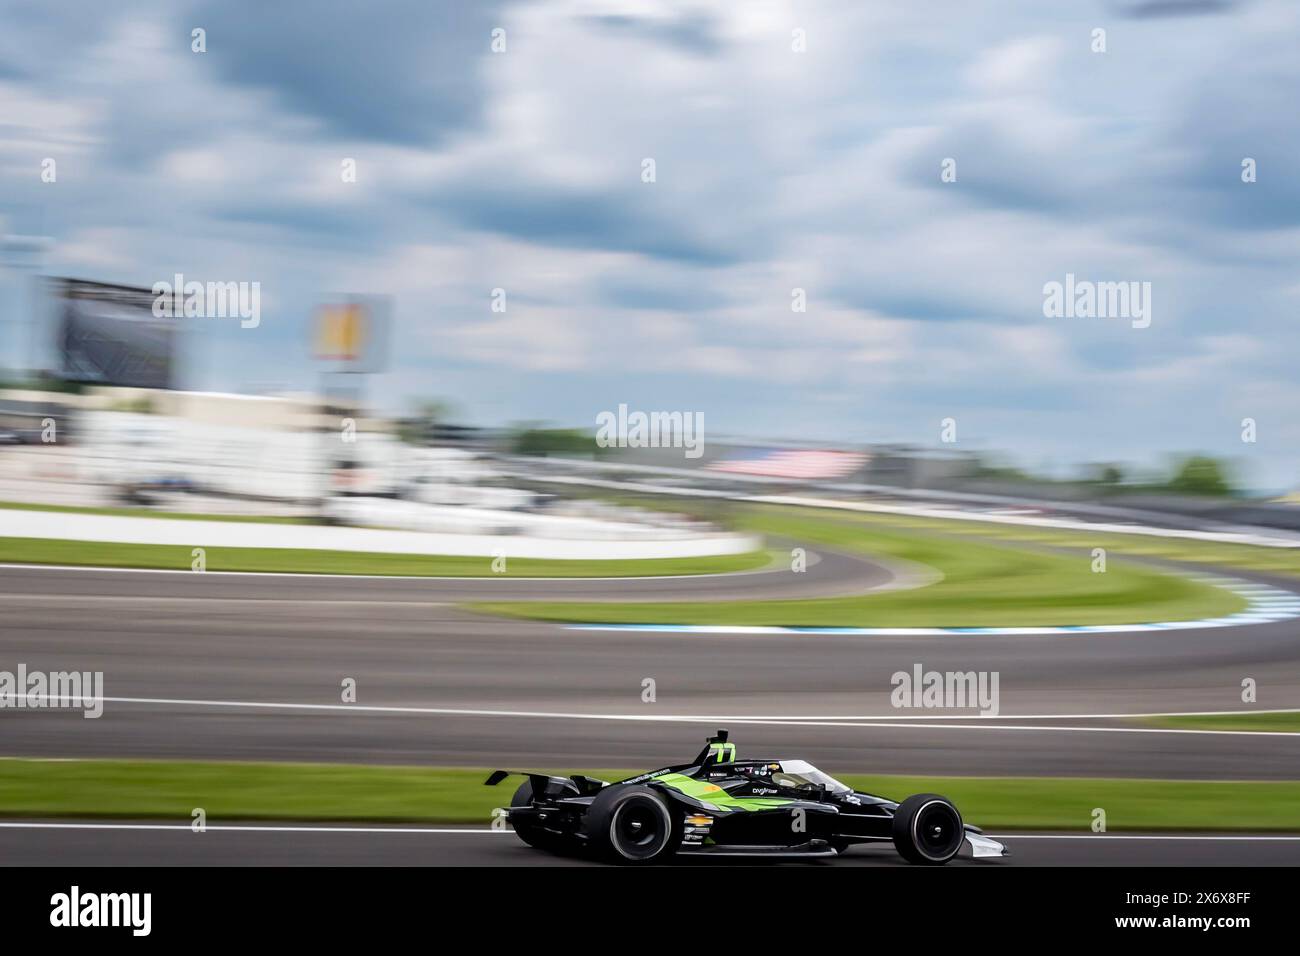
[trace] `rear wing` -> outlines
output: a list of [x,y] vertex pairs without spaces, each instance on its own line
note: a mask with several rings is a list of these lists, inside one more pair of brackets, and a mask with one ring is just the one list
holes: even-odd
[[581,775],[569,777],[553,776],[536,772],[526,771],[494,770],[485,781],[485,786],[495,786],[511,775],[527,776],[532,786],[534,798],[542,798],[586,795],[601,789],[608,784],[603,781]]

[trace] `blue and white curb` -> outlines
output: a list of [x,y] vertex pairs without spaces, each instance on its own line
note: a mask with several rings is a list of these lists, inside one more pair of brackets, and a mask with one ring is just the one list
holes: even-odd
[[1034,635],[1124,633],[1244,626],[1254,624],[1271,623],[1300,618],[1300,594],[1246,580],[1223,577],[1194,576],[1197,582],[1232,591],[1247,600],[1249,606],[1242,611],[1221,618],[1166,622],[1106,625],[1071,625],[1028,627],[861,627],[688,625],[664,624],[571,624],[566,627],[570,630],[713,634],[811,634],[877,636],[995,635]]

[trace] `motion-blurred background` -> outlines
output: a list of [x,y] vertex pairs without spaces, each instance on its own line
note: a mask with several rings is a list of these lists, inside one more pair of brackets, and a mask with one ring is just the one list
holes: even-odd
[[[546,862],[487,827],[508,794],[481,785],[490,767],[596,770],[608,780],[690,757],[723,719],[744,727],[742,752],[804,759],[882,794],[946,793],[981,827],[1045,830],[1013,851],[1026,862],[1295,863],[1300,577],[1299,179],[1295,176],[1298,6],[1288,0],[1087,0],[1070,4],[639,0],[494,0],[372,3],[0,2],[0,863]],[[1004,699],[989,711],[911,712],[892,679],[923,671],[994,678]],[[29,690],[19,674],[102,676],[102,721]],[[408,840],[329,828],[336,822],[468,824]],[[272,827],[193,839],[194,811]],[[1158,837],[1108,842],[1095,826],[1101,809],[1114,829]],[[320,831],[277,831],[276,821],[324,823]]]
[[[962,507],[1041,508],[1080,502],[1173,515],[1168,521],[1296,526],[1295,304],[1300,205],[1292,175],[1295,6],[1283,2],[1106,0],[1060,7],[989,4],[864,5],[583,0],[329,7],[292,1],[254,12],[214,3],[5,4],[0,73],[0,497],[72,504],[161,503],[172,509],[332,514],[326,499],[344,495],[526,512],[580,495],[579,484],[534,479],[600,477],[612,465],[675,469],[640,479],[718,489],[836,483],[858,494],[924,493]],[[704,416],[704,453],[593,447],[596,416],[621,404]],[[1043,285],[1067,276],[1151,283],[1149,328],[1120,319],[1044,318]],[[182,281],[258,290],[258,317],[153,316],[156,284]],[[58,441],[41,442],[45,421],[57,421]],[[334,441],[347,418],[360,440]],[[542,457],[588,462],[560,469]]]

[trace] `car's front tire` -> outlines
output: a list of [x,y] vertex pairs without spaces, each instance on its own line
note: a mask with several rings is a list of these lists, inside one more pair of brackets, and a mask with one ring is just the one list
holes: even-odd
[[620,864],[641,865],[660,862],[673,856],[682,839],[680,815],[660,794],[650,787],[636,785],[607,788],[597,795],[587,814],[587,831],[591,847],[603,858]]
[[965,838],[964,824],[956,807],[948,799],[936,794],[917,794],[907,798],[898,807],[893,817],[892,834],[895,846],[900,855],[910,863],[922,865],[943,865],[957,855]]

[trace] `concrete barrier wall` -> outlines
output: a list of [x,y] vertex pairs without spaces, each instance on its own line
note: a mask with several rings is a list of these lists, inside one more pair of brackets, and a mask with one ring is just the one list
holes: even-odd
[[12,510],[0,510],[0,536],[166,545],[182,547],[260,547],[388,553],[488,557],[503,554],[509,558],[586,559],[642,559],[711,556],[744,553],[762,548],[762,539],[752,535],[714,533],[654,540],[594,540],[550,538],[533,535],[449,534],[325,526],[186,520]]

